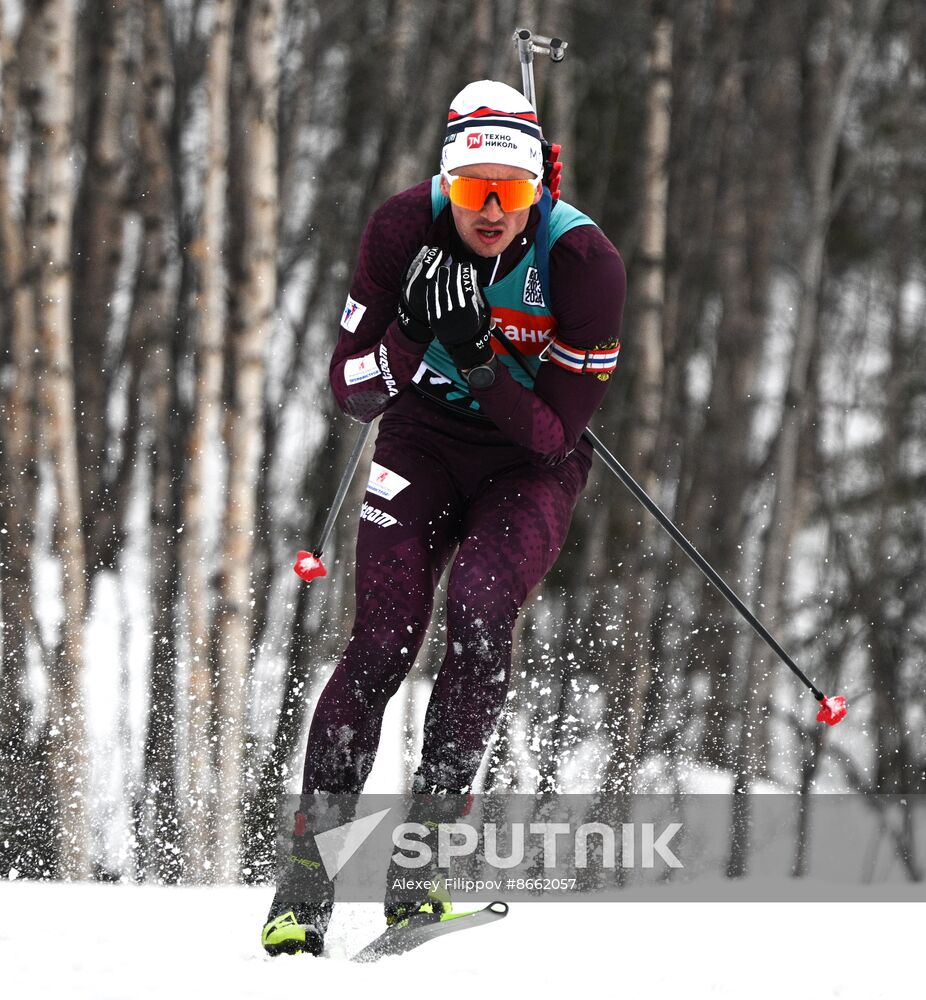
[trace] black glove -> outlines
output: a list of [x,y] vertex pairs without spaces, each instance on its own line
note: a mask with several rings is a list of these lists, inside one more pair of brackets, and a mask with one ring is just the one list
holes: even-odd
[[489,345],[491,318],[490,309],[478,284],[475,267],[470,263],[439,266],[435,281],[428,285],[427,300],[428,317],[433,334],[447,350],[458,369],[464,371],[489,361],[494,353]]
[[398,313],[398,324],[403,333],[410,339],[419,343],[429,343],[433,336],[427,317],[426,291],[433,278],[444,252],[437,248],[422,246],[409,267],[404,278]]

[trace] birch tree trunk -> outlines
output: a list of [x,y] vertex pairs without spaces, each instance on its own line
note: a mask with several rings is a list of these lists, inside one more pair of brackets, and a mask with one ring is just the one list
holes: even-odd
[[[864,23],[854,38],[850,35],[843,64],[837,71],[839,28],[831,25],[826,55],[816,74],[816,115],[811,126],[809,201],[805,215],[807,226],[803,237],[798,266],[799,291],[794,336],[781,427],[775,443],[773,466],[775,488],[760,584],[766,620],[773,623],[780,621],[788,551],[799,524],[798,483],[798,461],[807,419],[807,392],[811,361],[819,335],[819,301],[826,241],[832,216],[835,210],[834,171],[836,155],[855,83],[869,50],[873,30],[887,0],[866,0]],[[769,658],[764,645],[754,638],[749,662],[756,665],[758,675],[767,673]],[[762,681],[763,701],[768,695],[768,682]],[[842,4],[833,4],[834,11]]]
[[37,490],[35,353],[37,346],[35,327],[35,303],[28,266],[26,230],[13,205],[10,188],[10,157],[19,107],[20,69],[15,46],[0,18],[0,63],[3,85],[0,118],[0,295],[7,306],[0,315],[0,363],[5,368],[0,384],[0,438],[2,454],[4,530],[0,542],[3,547],[2,623],[3,627],[0,711],[12,723],[5,713],[12,710],[12,701],[27,697],[22,685],[26,664],[27,644],[33,618],[29,556],[34,530],[35,499]]
[[[577,137],[577,93],[576,62],[567,58],[556,66],[546,66],[541,70],[542,82],[546,85],[541,93],[542,106],[537,108],[546,139],[562,146],[564,158],[568,160],[578,148]],[[549,19],[549,26],[538,26],[537,31],[542,34],[569,39],[574,37],[573,6],[568,0],[553,0],[543,15]],[[562,182],[562,194],[564,199],[573,204],[583,204],[582,198],[576,198],[576,170],[566,169]]]
[[265,357],[276,305],[278,171],[277,156],[278,34],[282,0],[242,0],[244,62],[241,95],[233,124],[235,156],[232,161],[232,226],[230,343],[234,395],[225,426],[228,479],[221,559],[221,602],[218,620],[218,699],[219,717],[220,876],[225,881],[237,881],[240,872],[242,844],[243,759],[247,724],[247,692],[252,653],[252,566],[255,546],[256,506],[260,465],[263,453],[263,421],[265,386]]
[[[407,186],[408,177],[414,176],[414,164],[417,151],[408,131],[408,117],[400,111],[408,97],[416,67],[414,61],[417,52],[416,33],[421,31],[422,16],[415,17],[415,0],[397,0],[391,19],[385,44],[390,71],[381,83],[384,115],[392,111],[393,117],[385,122],[380,155],[382,166],[375,179],[374,201],[381,201]],[[422,118],[431,111],[423,106],[420,111]],[[418,95],[419,102],[424,95]]]
[[55,549],[61,564],[63,609],[59,644],[49,662],[49,755],[52,762],[61,834],[60,874],[67,878],[86,878],[90,873],[86,793],[88,772],[82,683],[84,630],[88,606],[85,548],[82,525],[71,324],[71,228],[74,204],[74,182],[71,144],[73,124],[76,8],[70,0],[48,0],[41,8],[34,38],[34,70],[28,82],[33,137],[30,163],[29,194],[34,206],[38,344],[40,371],[38,386],[42,407],[40,438],[42,457],[49,461],[56,493]]
[[[631,403],[635,418],[627,449],[645,489],[654,496],[656,484],[653,463],[662,404],[663,360],[662,333],[665,296],[665,266],[668,196],[668,158],[671,126],[673,21],[660,4],[654,4],[651,30],[641,220],[639,297],[640,321],[634,335],[634,351],[638,359]],[[638,590],[630,599],[627,627],[632,639],[627,643],[634,665],[619,681],[620,697],[611,699],[609,726],[612,736],[621,732],[620,749],[611,755],[604,776],[605,788],[621,788],[641,750],[643,713],[654,667],[648,638],[654,602],[656,526],[651,518],[644,518],[637,529],[638,515],[634,507],[630,515],[622,517],[621,534],[636,532]]]
[[180,590],[178,545],[182,444],[178,420],[176,346],[178,262],[171,249],[173,234],[170,223],[175,215],[168,136],[173,114],[174,84],[163,0],[135,0],[142,29],[141,92],[138,96],[139,186],[136,203],[140,206],[143,237],[129,339],[137,347],[138,363],[142,365],[142,392],[150,434],[148,439],[151,476],[149,559],[152,618],[149,681],[149,715],[143,754],[142,794],[135,810],[139,818],[137,864],[139,877],[174,883],[182,873],[181,856],[182,835],[177,784],[177,681],[178,659],[176,620]]
[[[741,546],[752,467],[750,452],[756,380],[767,325],[770,255],[779,219],[785,214],[781,177],[790,174],[785,136],[793,135],[796,102],[791,85],[797,69],[790,52],[792,35],[779,11],[771,10],[762,24],[766,50],[760,63],[751,53],[748,32],[755,24],[752,7],[727,4],[717,13],[716,44],[723,60],[718,95],[717,127],[710,139],[719,152],[715,173],[718,179],[716,268],[722,312],[717,324],[712,380],[700,433],[689,436],[682,478],[691,481],[690,495],[683,506],[682,517],[700,548],[725,580],[742,579]],[[721,767],[732,767],[736,750],[728,742],[731,706],[729,678],[739,676],[742,647],[734,631],[741,624],[717,590],[703,577],[686,568],[692,583],[685,588],[697,610],[698,629],[687,643],[688,681],[697,679],[709,684],[710,712],[704,713],[699,756]],[[753,79],[773,75],[749,101],[744,77],[748,66]],[[758,116],[755,128],[747,132],[741,125],[751,112]]]
[[43,814],[46,796],[40,786],[35,749],[27,742],[27,729],[35,708],[27,682],[29,649],[39,640],[34,624],[34,597],[31,559],[37,490],[35,353],[36,347],[34,300],[27,264],[25,226],[14,206],[10,188],[10,158],[19,109],[20,69],[16,46],[0,18],[0,71],[2,75],[2,103],[0,107],[0,298],[6,306],[0,312],[0,566],[2,570],[0,613],[2,656],[0,666],[0,878],[14,868],[27,877],[40,875],[47,860],[38,846],[34,825],[48,819]]
[[[889,362],[881,378],[882,432],[877,449],[876,474],[881,486],[871,508],[874,515],[867,552],[867,567],[856,600],[868,626],[869,668],[872,686],[876,752],[874,769],[877,790],[887,793],[920,793],[926,783],[926,772],[918,763],[916,728],[910,726],[905,711],[908,683],[904,677],[902,649],[904,633],[915,633],[914,615],[901,615],[892,605],[897,595],[917,574],[906,575],[897,565],[898,537],[908,533],[904,522],[913,522],[916,515],[897,499],[897,485],[904,479],[904,438],[911,435],[914,392],[910,390],[910,374],[917,366],[908,349],[924,331],[908,317],[909,307],[904,300],[916,281],[916,271],[910,255],[920,233],[922,209],[910,168],[902,167],[894,185],[897,200],[896,217],[893,224],[894,244],[891,250],[891,315],[888,339]],[[916,550],[916,539],[907,535],[909,548]]]
[[196,258],[200,269],[201,290],[197,305],[196,381],[193,424],[187,445],[188,473],[183,506],[184,541],[182,560],[188,619],[190,788],[187,821],[192,869],[200,878],[208,878],[213,862],[214,779],[213,706],[213,665],[210,640],[213,606],[211,578],[214,560],[208,544],[208,513],[204,505],[210,474],[214,474],[221,422],[224,332],[227,312],[225,257],[230,62],[235,0],[215,0],[205,79],[209,113],[201,222],[198,238],[189,250]]
[[[799,457],[807,423],[807,393],[812,358],[819,339],[819,300],[827,236],[835,207],[834,172],[837,151],[856,82],[869,51],[872,36],[887,0],[867,0],[860,6],[861,22],[856,32],[840,22],[846,11],[842,2],[830,4],[831,23],[813,76],[814,104],[810,122],[808,201],[798,263],[799,288],[796,320],[781,425],[775,444],[772,467],[775,484],[760,580],[764,622],[773,628],[782,624],[783,594],[790,548],[800,524],[798,488]],[[748,719],[744,709],[741,721],[736,763],[735,792],[747,793],[755,776],[763,766],[766,727]],[[770,654],[758,638],[752,638],[740,701],[749,700],[749,717],[764,711],[770,692]],[[727,870],[731,878],[746,873],[749,813],[745,796],[736,795]],[[845,51],[840,61],[840,40],[845,38]]]
[[126,24],[127,0],[88,3],[80,41],[89,48],[88,84],[90,89],[86,141],[87,156],[74,214],[74,276],[73,309],[75,388],[82,419],[78,447],[81,471],[81,498],[85,519],[85,541],[91,574],[102,565],[112,567],[121,546],[119,514],[105,475],[107,452],[107,408],[113,376],[105,361],[123,244],[123,231],[128,174],[123,125],[126,107]]

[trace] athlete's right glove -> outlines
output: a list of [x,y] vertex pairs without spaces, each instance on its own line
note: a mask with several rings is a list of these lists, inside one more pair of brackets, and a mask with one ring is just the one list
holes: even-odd
[[442,259],[443,251],[423,245],[409,267],[404,278],[398,313],[398,324],[403,333],[410,339],[419,343],[426,344],[432,340],[433,334],[428,321],[427,302],[427,288],[432,282]]

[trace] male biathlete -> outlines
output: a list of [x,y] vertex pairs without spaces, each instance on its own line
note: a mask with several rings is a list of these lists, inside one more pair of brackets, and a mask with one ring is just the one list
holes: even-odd
[[[347,647],[319,699],[310,727],[302,784],[311,828],[329,794],[360,793],[374,762],[385,707],[414,663],[429,623],[435,589],[448,563],[446,652],[427,707],[420,765],[414,777],[412,819],[439,818],[441,795],[470,789],[507,697],[514,622],[528,595],[555,563],[589,472],[592,448],[581,435],[606,394],[617,359],[626,281],[621,256],[592,220],[543,189],[544,148],[535,110],[518,91],[500,82],[480,81],[468,85],[452,100],[439,174],[391,198],[374,213],[365,230],[330,369],[330,384],[343,411],[363,423],[381,417],[356,546],[356,617]],[[268,952],[321,951],[333,901],[303,816],[297,813],[294,861],[317,876],[310,899],[299,898],[281,881],[261,939]],[[415,899],[386,898],[387,923],[450,906],[445,893],[433,892]],[[531,375],[511,356],[514,349],[526,358]]]

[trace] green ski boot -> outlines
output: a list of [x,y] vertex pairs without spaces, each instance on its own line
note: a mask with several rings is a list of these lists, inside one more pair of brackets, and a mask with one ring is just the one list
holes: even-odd
[[[413,917],[420,915],[422,919],[415,923],[445,920],[451,915],[452,907],[448,886],[450,871],[438,865],[438,834],[441,824],[452,823],[465,813],[468,803],[466,794],[433,784],[426,784],[419,772],[415,777],[412,790],[407,798],[406,823],[425,828],[419,840],[430,849],[430,858],[424,866],[409,868],[395,854],[391,859],[387,875],[384,909],[387,926],[403,926]],[[429,882],[429,889],[422,899],[423,886],[417,890],[407,887],[409,879],[418,884]]]
[[277,889],[261,934],[261,943],[268,955],[293,954],[322,955],[324,938],[333,908],[334,888],[325,871],[315,838],[316,832],[340,825],[345,815],[353,806],[353,800],[324,793],[310,793],[302,796],[294,816],[294,825],[278,876]]
[[324,947],[324,933],[330,916],[331,906],[323,907],[308,907],[303,904],[296,904],[291,908],[269,920],[264,927],[261,936],[261,943],[266,952],[272,957],[282,954],[294,955],[307,953],[316,956],[321,955]]
[[387,902],[384,907],[387,926],[405,926],[411,917],[419,915],[423,918],[427,916],[429,920],[438,921],[446,918],[452,912],[452,903],[445,879],[440,879],[429,890],[427,896],[424,900],[415,902],[399,901]]

